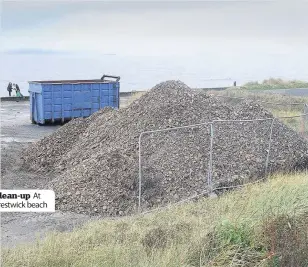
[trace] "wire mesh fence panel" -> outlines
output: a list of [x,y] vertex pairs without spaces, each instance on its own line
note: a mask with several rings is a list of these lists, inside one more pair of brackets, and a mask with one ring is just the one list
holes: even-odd
[[258,94],[249,94],[249,97],[245,98],[231,96],[225,95],[217,95],[223,101],[234,106],[239,105],[246,102],[251,100],[260,105],[266,110],[270,111],[275,117],[279,119],[292,129],[299,133],[303,136],[307,137],[308,125],[308,116],[304,116],[303,114],[307,114],[308,111],[307,104],[305,104],[305,100],[284,98],[284,96],[280,96],[278,99],[271,103],[273,97],[271,96],[268,100],[262,96]]
[[266,165],[271,133],[272,119],[268,120],[244,121],[218,121],[213,124],[214,129],[213,148],[212,178],[213,188],[233,186],[239,185],[254,181],[266,175]]
[[257,100],[257,104],[258,103],[278,117],[285,116],[295,116],[303,113],[303,111],[305,103],[293,102],[268,102],[258,102]]
[[[287,172],[299,170],[306,168],[308,163],[307,158],[307,144],[306,140],[283,121],[283,118],[275,119],[273,126],[272,139],[269,164],[269,174],[277,171],[282,172]],[[291,118],[299,123],[302,119],[301,115],[300,117]]]
[[166,205],[201,193],[207,188],[208,166],[210,138],[209,125],[202,125],[188,128],[173,129],[170,131],[148,133],[143,136],[141,140],[141,162],[140,166],[141,174],[140,178],[141,180],[141,210],[143,211],[148,209]]
[[306,133],[306,125],[305,116],[303,115],[298,115],[300,116],[288,117],[282,117],[278,119],[285,124],[287,126],[298,133],[302,136],[305,137]]
[[295,131],[299,133],[303,136],[305,135],[305,116],[301,116],[305,113],[305,104],[303,103],[288,103],[290,104],[284,103],[281,104],[277,103],[266,103],[268,104],[264,104],[264,107],[271,111],[273,115],[281,121],[287,126]]

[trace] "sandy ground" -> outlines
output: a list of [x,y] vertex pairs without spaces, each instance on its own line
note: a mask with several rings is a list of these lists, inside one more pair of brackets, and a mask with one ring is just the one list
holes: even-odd
[[[29,144],[51,133],[60,126],[40,126],[31,124],[29,117],[29,102],[3,102],[1,105],[1,189],[44,189],[45,184],[53,177],[38,175],[34,173],[30,173],[22,169],[21,165],[20,156],[21,151],[26,148]],[[69,231],[85,223],[94,218],[84,215],[57,211],[54,213],[0,213],[1,217],[1,247],[12,247],[18,244],[30,242],[43,237],[47,232],[56,231]]]

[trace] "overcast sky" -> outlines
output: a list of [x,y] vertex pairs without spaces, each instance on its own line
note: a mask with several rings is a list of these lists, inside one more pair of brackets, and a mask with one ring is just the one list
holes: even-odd
[[200,84],[202,79],[221,78],[231,78],[239,81],[258,80],[271,76],[289,79],[308,79],[308,1],[302,1],[183,1],[75,1],[25,1],[2,1],[1,11],[0,80],[5,81],[13,79],[17,81],[25,81],[33,79],[56,79],[95,78],[103,72],[113,72],[123,77],[123,84],[134,84],[134,89],[152,85],[157,81],[169,78],[177,78]]
[[253,48],[262,51],[266,50],[281,49],[287,52],[295,47],[305,49],[308,44],[308,3],[288,1],[276,2],[252,1],[204,1],[200,2],[188,1],[171,1],[167,2],[149,1],[96,2],[76,1],[4,1],[2,8],[2,35],[3,39],[2,51],[17,50],[50,50],[71,52],[78,51],[123,54],[191,54],[200,53],[216,49],[233,50],[249,50]]

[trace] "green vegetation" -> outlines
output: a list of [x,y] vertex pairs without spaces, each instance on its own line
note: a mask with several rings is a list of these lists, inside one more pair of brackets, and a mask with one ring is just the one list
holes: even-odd
[[294,266],[303,267],[308,265],[308,172],[295,174],[274,176],[264,183],[249,185],[241,189],[227,193],[220,197],[203,199],[198,201],[177,206],[158,212],[113,220],[109,219],[93,222],[82,228],[69,233],[51,233],[46,239],[27,246],[20,246],[14,249],[2,249],[2,266],[11,267],[16,266],[39,267],[82,266],[117,267],[138,267],[218,266],[265,266],[282,267]]
[[251,90],[257,89],[260,90],[279,89],[299,88],[308,88],[308,82],[296,80],[288,81],[283,80],[279,78],[270,78],[265,80],[261,83],[257,82],[258,81],[245,83],[243,87],[246,89]]

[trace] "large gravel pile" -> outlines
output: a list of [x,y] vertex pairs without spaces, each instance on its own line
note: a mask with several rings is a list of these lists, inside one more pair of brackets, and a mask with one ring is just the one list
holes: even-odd
[[[220,120],[213,125],[213,187],[241,183],[264,177],[270,130],[272,120],[249,122],[223,122],[222,120],[230,120],[266,118],[272,118],[271,114],[260,106],[252,102],[243,102],[233,107],[217,99],[191,89],[180,81],[167,81],[158,85],[126,108],[118,111],[104,110],[78,123],[73,121],[50,136],[31,146],[24,154],[25,164],[33,169],[48,171],[53,170],[61,171],[58,177],[51,182],[50,187],[56,191],[58,209],[83,213],[109,215],[122,215],[134,212],[136,207],[138,191],[138,140],[141,132]],[[201,125],[196,127],[145,134],[142,139],[142,207],[148,208],[176,201],[201,192],[207,188],[210,144],[210,126]],[[308,145],[299,135],[276,120],[273,125],[273,133],[271,151],[269,162],[269,170],[274,171],[279,170],[286,171],[308,167]]]
[[72,149],[73,145],[77,143],[81,135],[90,124],[95,124],[95,120],[99,117],[102,117],[106,114],[114,111],[111,107],[107,107],[100,110],[87,118],[77,118],[69,122],[60,128],[54,133],[47,137],[45,137],[39,141],[31,145],[23,154],[24,162],[24,166],[30,170],[47,172],[54,171],[57,166],[58,168],[58,162]]

